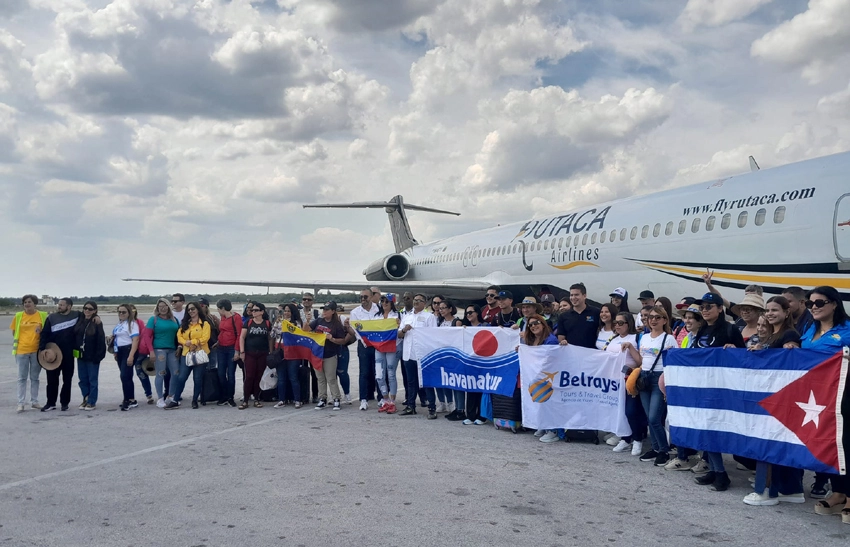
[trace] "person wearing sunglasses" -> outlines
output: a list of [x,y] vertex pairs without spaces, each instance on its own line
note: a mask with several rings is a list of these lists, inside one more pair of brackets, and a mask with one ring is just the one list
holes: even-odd
[[485,295],[485,305],[481,308],[480,319],[483,323],[491,324],[494,318],[499,313],[498,295],[501,290],[498,286],[493,285],[487,288]]
[[260,397],[261,390],[260,381],[266,368],[267,357],[274,348],[274,342],[272,326],[264,304],[257,302],[252,302],[248,308],[251,314],[251,319],[240,335],[240,346],[243,350],[244,373],[243,384],[243,400],[238,408],[243,411],[249,407],[251,397],[254,397],[254,407],[259,408],[263,407]]
[[[549,325],[540,313],[531,313],[525,317],[526,328],[524,334],[521,338],[521,342],[530,346],[551,345],[559,345],[558,337],[554,335]],[[558,430],[548,430],[540,429],[535,432],[535,436],[539,438],[540,442],[547,443],[557,442],[560,439]]]
[[[437,406],[437,412],[445,411],[449,413],[444,417],[450,421],[461,421],[466,419],[465,410],[465,392],[461,390],[454,390],[447,388],[435,388],[435,393],[439,402]],[[437,308],[438,314],[437,320],[439,327],[463,327],[463,321],[456,317],[457,309],[454,303],[448,299],[444,298]],[[455,408],[449,408],[453,403]]]
[[[640,356],[638,349],[635,321],[633,315],[628,311],[616,313],[612,325],[615,336],[603,350],[614,354],[625,353],[626,365],[630,369],[637,367]],[[625,400],[625,415],[632,431],[631,435],[622,437],[614,447],[613,451],[618,453],[630,450],[631,455],[638,456],[642,455],[643,444],[647,431],[647,419],[640,398],[627,396]],[[625,386],[625,379],[621,385]],[[625,378],[629,378],[627,372]]]
[[[400,414],[404,416],[416,415],[416,397],[424,395],[420,392],[418,364],[417,357],[410,344],[405,344],[404,349],[404,359],[403,366],[407,369],[405,391],[406,395],[405,408]],[[437,327],[437,322],[435,316],[425,310],[427,299],[423,294],[416,294],[413,299],[414,311],[403,317],[399,326],[398,336],[403,339],[411,329],[425,327]],[[424,391],[429,411],[427,419],[437,419],[435,390],[427,387]]]
[[154,315],[147,321],[146,328],[153,333],[153,356],[156,370],[155,387],[158,398],[156,405],[160,408],[164,408],[170,400],[165,398],[169,392],[171,378],[175,378],[179,372],[179,358],[177,354],[177,332],[180,327],[180,323],[173,314],[169,301],[164,298],[160,298],[155,306]]
[[106,357],[106,347],[105,336],[102,323],[95,322],[98,306],[94,301],[87,301],[83,307],[83,318],[77,322],[74,328],[79,356],[77,360],[77,364],[79,379],[79,386],[84,400],[78,409],[92,411],[96,409],[98,394],[98,380],[100,363]]
[[671,334],[669,317],[663,306],[657,304],[647,316],[650,331],[642,336],[638,344],[639,358],[635,361],[641,365],[641,375],[645,378],[648,389],[640,392],[640,399],[648,421],[652,448],[641,456],[640,460],[644,462],[654,462],[655,466],[664,467],[668,462],[670,448],[665,427],[666,409],[666,402],[659,386],[659,381],[664,369],[662,352],[676,346],[675,338]]
[[193,387],[192,408],[197,409],[200,395],[203,385],[203,377],[206,367],[201,365],[189,366],[187,359],[188,354],[193,351],[203,351],[209,354],[210,324],[203,312],[199,302],[189,302],[185,309],[185,314],[177,333],[177,338],[181,354],[180,358],[178,375],[172,378],[170,387],[171,391],[171,400],[164,406],[165,410],[171,410],[179,407],[184,389],[190,375],[193,379]]
[[135,310],[127,304],[120,304],[117,309],[119,322],[113,330],[109,343],[114,347],[114,358],[118,365],[122,387],[123,400],[120,406],[120,411],[127,411],[138,406],[134,393],[134,373],[133,364],[139,346],[140,338],[139,328],[136,322]]
[[336,372],[340,350],[348,350],[343,347],[349,334],[348,330],[340,319],[338,313],[338,305],[333,301],[329,301],[322,307],[322,317],[311,322],[309,326],[311,331],[324,333],[326,337],[324,347],[322,370],[317,372],[317,377],[319,381],[319,400],[316,407],[317,411],[326,407],[329,393],[333,400],[332,410],[340,411],[340,390]]
[[[465,409],[466,418],[462,421],[463,425],[482,425],[488,421],[480,415],[481,407],[482,393],[477,391],[466,392],[465,399],[466,411]],[[482,322],[481,317],[482,309],[476,304],[471,304],[466,306],[463,322],[463,325],[469,327],[479,327],[490,326],[486,323]]]
[[185,302],[185,296],[180,293],[174,293],[171,298],[172,312],[173,316],[178,322],[182,322],[185,316],[186,312],[184,308]]
[[[728,322],[724,310],[724,299],[718,294],[709,292],[703,295],[702,299],[697,300],[693,303],[698,307],[702,315],[704,323],[696,335],[695,343],[691,347],[706,348],[744,348],[745,344],[740,331],[736,326]],[[709,472],[695,479],[696,484],[711,486],[712,491],[726,491],[731,483],[726,471],[721,453],[705,451],[705,455],[709,468]]]
[[[802,336],[801,347],[805,349],[809,348],[836,351],[845,346],[850,346],[850,323],[840,295],[836,289],[830,286],[818,286],[808,293],[805,307],[812,313],[813,323]],[[850,506],[847,502],[847,497],[850,492],[850,477],[843,475],[822,474],[818,473],[815,478],[815,485],[824,490],[828,480],[832,485],[832,494],[816,503],[815,512],[821,515],[841,514],[842,522],[850,524]],[[850,418],[850,397],[845,390],[840,411],[844,419],[844,429],[841,433],[843,441],[845,455],[850,453],[850,434],[847,423]]]

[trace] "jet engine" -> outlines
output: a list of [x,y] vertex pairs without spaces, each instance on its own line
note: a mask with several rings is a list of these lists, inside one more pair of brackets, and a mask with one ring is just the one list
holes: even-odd
[[372,263],[364,269],[363,273],[368,281],[401,281],[410,273],[410,264],[407,258],[401,254],[391,254]]

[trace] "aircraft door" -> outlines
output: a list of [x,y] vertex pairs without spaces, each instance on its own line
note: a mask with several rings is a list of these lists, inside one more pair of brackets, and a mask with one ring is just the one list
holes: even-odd
[[850,263],[850,194],[845,194],[839,198],[836,205],[834,223],[834,245],[837,258],[843,262]]

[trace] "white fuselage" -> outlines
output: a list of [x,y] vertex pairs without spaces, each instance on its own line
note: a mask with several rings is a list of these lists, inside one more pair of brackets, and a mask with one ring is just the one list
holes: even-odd
[[[412,267],[406,280],[475,280],[507,287],[551,287],[555,293],[567,291],[572,283],[584,282],[591,298],[603,302],[615,287],[625,287],[633,301],[640,291],[647,289],[676,301],[685,296],[701,296],[706,290],[701,278],[707,267],[714,271],[713,284],[730,300],[740,299],[747,284],[764,286],[766,297],[794,284],[807,289],[830,284],[850,300],[850,152],[653,194],[614,201],[549,217],[469,233],[410,248],[404,252]],[[481,294],[457,294],[459,298],[481,298]]]

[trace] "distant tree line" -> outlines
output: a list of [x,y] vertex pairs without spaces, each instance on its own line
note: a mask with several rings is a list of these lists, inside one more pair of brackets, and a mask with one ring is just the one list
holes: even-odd
[[[213,307],[219,299],[227,299],[235,303],[241,303],[250,300],[256,300],[266,303],[286,303],[294,299],[300,304],[302,292],[294,292],[292,293],[251,294],[241,293],[228,293],[216,294],[202,293],[192,294],[184,293],[188,302],[203,297],[207,298]],[[69,296],[73,301],[80,304],[87,300],[93,300],[99,304],[108,305],[126,303],[140,305],[153,305],[163,295],[150,295],[144,294],[139,296],[128,295],[114,296],[101,295],[95,296]],[[316,302],[320,304],[326,299],[332,299],[338,302],[358,302],[358,294],[353,292],[343,293],[333,295],[321,293]],[[20,297],[0,297],[0,307],[20,306]]]

